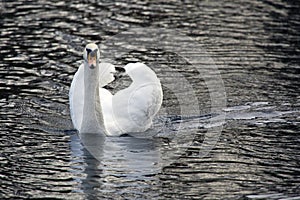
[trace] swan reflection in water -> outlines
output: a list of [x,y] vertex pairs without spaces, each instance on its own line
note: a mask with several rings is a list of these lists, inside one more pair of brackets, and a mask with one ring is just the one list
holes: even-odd
[[[94,193],[101,193],[110,189],[114,190],[123,186],[134,183],[133,185],[137,184],[139,181],[143,181],[151,179],[156,182],[157,177],[155,176],[161,169],[161,158],[158,145],[155,140],[147,138],[137,138],[129,136],[119,137],[109,137],[99,134],[83,134],[80,139],[77,134],[72,135],[71,148],[74,156],[78,162],[85,162],[85,167],[79,174],[85,173],[87,177],[82,177],[77,180],[80,184],[80,189],[84,190],[84,194],[100,196]],[[131,188],[138,192],[139,188]],[[151,187],[151,185],[143,186],[144,187]],[[78,163],[79,166],[82,166],[82,163]],[[98,192],[97,189],[101,189]]]

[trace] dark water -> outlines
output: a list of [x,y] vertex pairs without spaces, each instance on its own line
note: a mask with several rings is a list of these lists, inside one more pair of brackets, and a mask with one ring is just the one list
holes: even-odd
[[[299,145],[300,105],[300,13],[300,3],[296,1],[222,1],[148,1],[122,2],[100,1],[73,1],[69,3],[58,1],[22,1],[1,1],[0,6],[0,59],[0,199],[48,198],[67,199],[290,199],[300,199],[300,149]],[[162,81],[164,92],[163,107],[154,125],[154,131],[160,132],[160,137],[148,138],[120,137],[100,140],[101,147],[94,152],[83,146],[71,124],[68,105],[68,92],[73,76],[81,62],[81,51],[86,44],[93,41],[103,45],[104,58],[113,60],[114,64],[122,66],[130,62],[145,62],[154,69]],[[176,50],[188,49],[189,45],[177,45],[173,52],[160,47],[166,40],[149,40],[150,36],[156,38],[158,34],[149,36],[147,30],[154,32],[163,29],[178,31],[205,49],[206,54],[199,54],[199,48],[190,48],[187,54],[200,63],[186,61]],[[170,74],[178,80],[178,84],[186,80],[192,88],[198,104],[198,116],[186,117],[195,109],[187,110],[192,102],[184,88],[177,95],[169,82]],[[216,97],[218,102],[226,103],[227,107],[218,107],[211,95],[210,85],[220,83],[215,80],[219,72],[226,92],[226,102]],[[201,145],[213,130],[222,130],[209,153],[205,157]],[[127,53],[121,56],[111,51],[112,39],[124,31],[128,36],[121,43],[117,37],[119,44]],[[138,43],[131,43],[133,29],[145,30],[144,35],[138,35]],[[199,79],[198,65],[208,69],[214,69],[214,73],[203,74]],[[194,139],[186,148],[179,148],[181,140]],[[213,119],[226,113],[226,121],[212,123]],[[213,64],[200,59],[208,55],[213,60]],[[150,48],[137,46],[147,42],[154,43]]]

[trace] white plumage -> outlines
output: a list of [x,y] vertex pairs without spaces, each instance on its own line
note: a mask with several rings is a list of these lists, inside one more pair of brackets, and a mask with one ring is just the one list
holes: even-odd
[[[136,132],[142,132],[147,130],[151,126],[153,117],[155,116],[161,107],[163,95],[160,82],[155,73],[143,63],[132,63],[128,64],[124,67],[125,71],[133,81],[129,87],[119,91],[114,95],[103,87],[114,80],[115,67],[111,64],[98,62],[100,56],[97,45],[93,44],[88,44],[84,51],[84,64],[81,65],[75,75],[72,82],[69,95],[71,116],[74,127],[82,134],[86,132],[103,132],[109,136],[118,136],[125,133]],[[96,55],[96,64],[92,59],[90,54]],[[96,52],[94,54],[89,52]]]

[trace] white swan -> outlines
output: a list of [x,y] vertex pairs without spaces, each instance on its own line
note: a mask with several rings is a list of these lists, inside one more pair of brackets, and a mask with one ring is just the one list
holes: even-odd
[[70,89],[69,96],[71,117],[74,127],[78,130],[80,134],[87,133],[104,133],[109,136],[118,136],[125,133],[136,132],[142,132],[146,130],[151,126],[153,118],[159,110],[162,103],[163,94],[160,82],[155,73],[143,63],[132,63],[128,64],[124,67],[125,71],[133,81],[129,87],[119,91],[114,95],[102,87],[114,80],[115,67],[111,64],[107,63],[99,63],[100,52],[96,44],[91,43],[86,46],[83,53],[84,63],[80,66],[73,79]]

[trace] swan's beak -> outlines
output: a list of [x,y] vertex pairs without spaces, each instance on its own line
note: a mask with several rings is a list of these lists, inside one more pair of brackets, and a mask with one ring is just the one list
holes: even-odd
[[88,64],[91,69],[94,69],[95,68],[97,63],[96,64],[97,60],[97,52],[96,50],[98,49],[95,50],[88,53]]
[[89,53],[88,58],[88,64],[91,69],[94,69],[96,65],[96,56],[91,56]]

